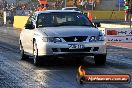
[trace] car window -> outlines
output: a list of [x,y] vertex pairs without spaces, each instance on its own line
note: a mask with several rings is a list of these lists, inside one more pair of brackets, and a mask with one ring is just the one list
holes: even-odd
[[72,21],[72,22],[75,21],[75,20],[73,16],[58,16],[56,17],[57,23],[62,23]]
[[64,26],[92,26],[93,27],[92,23],[86,18],[88,17],[85,17],[82,13],[74,12],[54,12],[52,13],[43,13],[38,15],[37,23],[37,27],[49,27]]

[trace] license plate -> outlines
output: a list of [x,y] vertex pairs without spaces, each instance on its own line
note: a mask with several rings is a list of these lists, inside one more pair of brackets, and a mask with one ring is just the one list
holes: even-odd
[[83,49],[84,47],[84,45],[71,44],[69,44],[69,49]]

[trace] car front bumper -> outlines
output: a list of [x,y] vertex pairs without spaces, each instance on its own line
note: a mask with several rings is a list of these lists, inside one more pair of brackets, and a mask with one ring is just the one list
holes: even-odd
[[[81,55],[90,56],[88,55],[93,56],[99,54],[106,54],[106,45],[104,41],[99,41],[101,42],[90,42],[92,43],[83,42],[79,43],[81,42],[77,43],[78,42],[73,42],[67,43],[69,42],[61,43],[63,42],[57,43],[48,43],[38,44],[38,55],[41,56],[47,55],[51,56],[49,55],[53,56],[51,55],[55,56],[59,56],[64,55],[62,56],[69,55],[76,55],[74,56],[79,55],[79,56]],[[80,48],[73,49],[69,49],[70,45],[82,45],[85,47],[78,49]]]

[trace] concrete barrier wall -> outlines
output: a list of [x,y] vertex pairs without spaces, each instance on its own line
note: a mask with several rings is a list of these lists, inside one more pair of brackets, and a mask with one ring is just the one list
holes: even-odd
[[27,16],[14,16],[14,20],[13,27],[16,29],[20,29],[24,28],[25,25],[29,17]]

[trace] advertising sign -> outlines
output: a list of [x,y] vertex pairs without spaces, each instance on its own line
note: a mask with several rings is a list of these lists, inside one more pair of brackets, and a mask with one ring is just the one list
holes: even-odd
[[109,42],[132,42],[132,29],[130,28],[106,28],[106,34],[105,32],[107,40]]
[[87,74],[85,70],[81,65],[78,69],[77,75],[76,76],[77,82],[81,84],[92,83],[121,83],[119,84],[124,83],[122,84],[126,83],[130,83],[131,79],[131,76],[127,74]]

